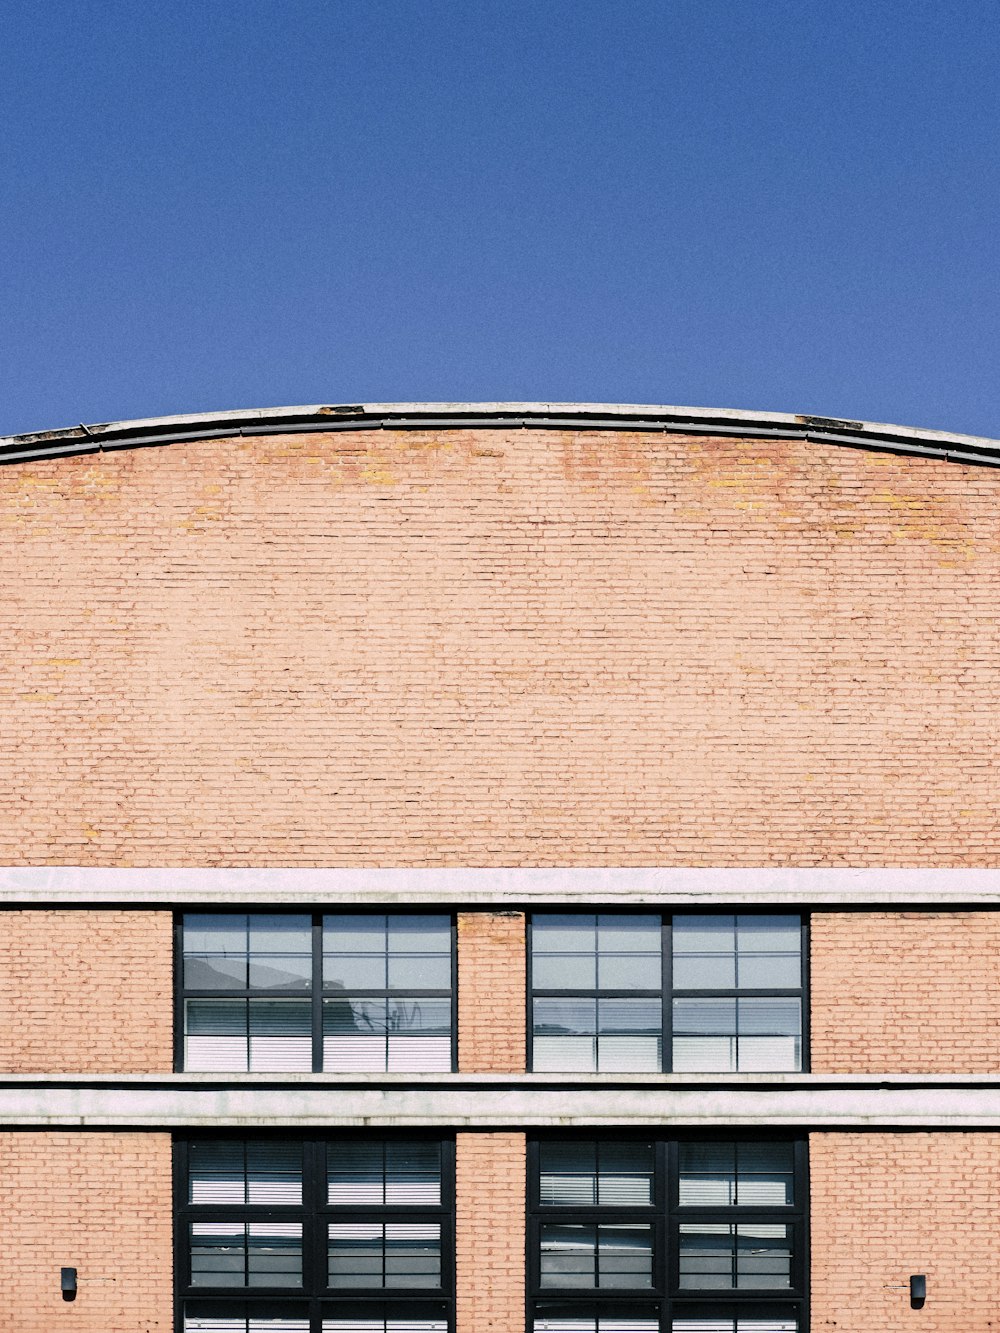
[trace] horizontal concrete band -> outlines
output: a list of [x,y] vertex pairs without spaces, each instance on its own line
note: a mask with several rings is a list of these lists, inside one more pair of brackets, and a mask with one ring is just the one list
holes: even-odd
[[166,906],[178,904],[235,905],[314,903],[318,905],[385,904],[440,904],[511,907],[545,904],[759,905],[820,906],[1000,904],[1000,870],[853,868],[533,868],[349,869],[0,867],[0,906],[80,904]]
[[603,1126],[636,1127],[670,1124],[676,1126],[954,1129],[995,1127],[1000,1124],[1000,1077],[872,1078],[797,1075],[789,1079],[662,1077],[655,1080],[591,1078],[560,1086],[547,1079],[462,1076],[370,1081],[300,1076],[281,1083],[257,1075],[227,1082],[182,1074],[171,1078],[80,1079],[25,1077],[0,1079],[0,1128],[59,1126],[87,1128],[210,1128],[387,1127],[490,1128]]

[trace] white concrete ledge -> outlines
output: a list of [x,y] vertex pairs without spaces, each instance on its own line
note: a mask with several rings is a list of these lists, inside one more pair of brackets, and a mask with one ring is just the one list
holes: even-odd
[[866,1128],[959,1129],[996,1128],[1000,1121],[1000,1076],[918,1078],[798,1075],[772,1079],[751,1076],[718,1078],[663,1076],[655,1079],[577,1078],[564,1087],[545,1076],[435,1076],[427,1080],[299,1076],[280,1083],[271,1076],[248,1076],[222,1081],[216,1076],[179,1075],[126,1078],[0,1077],[0,1129],[54,1126],[89,1128],[291,1128],[325,1126],[474,1128],[501,1127],[648,1126]]
[[1000,905],[1000,869],[796,868],[521,868],[349,869],[0,867],[0,907],[88,904],[161,907],[181,904],[222,906],[307,904],[339,906],[374,904],[521,907],[548,904],[607,904],[680,906],[755,905],[778,907]]

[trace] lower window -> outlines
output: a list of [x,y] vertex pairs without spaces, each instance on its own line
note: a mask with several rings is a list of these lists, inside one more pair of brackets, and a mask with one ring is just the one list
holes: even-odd
[[529,1328],[534,1333],[805,1333],[807,1160],[805,1140],[774,1136],[743,1139],[714,1137],[642,1138],[612,1136],[537,1138],[529,1148]]
[[198,1136],[175,1142],[178,1329],[186,1333],[450,1333],[453,1327],[454,1283],[454,1142],[422,1137],[367,1137],[342,1135],[318,1138]]

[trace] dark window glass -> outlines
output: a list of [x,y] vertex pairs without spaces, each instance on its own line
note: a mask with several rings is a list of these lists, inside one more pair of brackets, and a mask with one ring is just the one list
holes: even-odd
[[726,1139],[691,1134],[677,1139],[542,1136],[529,1144],[529,1325],[534,1333],[619,1333],[628,1330],[752,1333],[797,1333],[803,1317],[806,1276],[803,1242],[805,1142],[785,1137]]
[[449,1333],[454,1292],[454,1153],[451,1141],[420,1138],[357,1136],[223,1138],[205,1135],[177,1142],[178,1197],[183,1200],[177,1219],[179,1327],[187,1333],[357,1333]]

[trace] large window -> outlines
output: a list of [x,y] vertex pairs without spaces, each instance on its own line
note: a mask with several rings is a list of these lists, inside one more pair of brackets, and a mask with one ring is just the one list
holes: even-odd
[[608,1137],[538,1138],[529,1148],[529,1327],[536,1333],[797,1333],[804,1328],[805,1276],[806,1151],[804,1141],[775,1137],[749,1139]]
[[450,916],[425,914],[185,913],[180,921],[182,1068],[191,1071],[396,1071],[451,1070],[453,1066],[453,930]]
[[803,919],[798,916],[757,913],[732,914],[538,913],[531,919],[531,1067],[536,1071],[780,1072],[803,1069]]
[[179,1329],[186,1333],[447,1333],[452,1327],[454,1279],[454,1143],[422,1137],[235,1138],[194,1137],[176,1144]]

